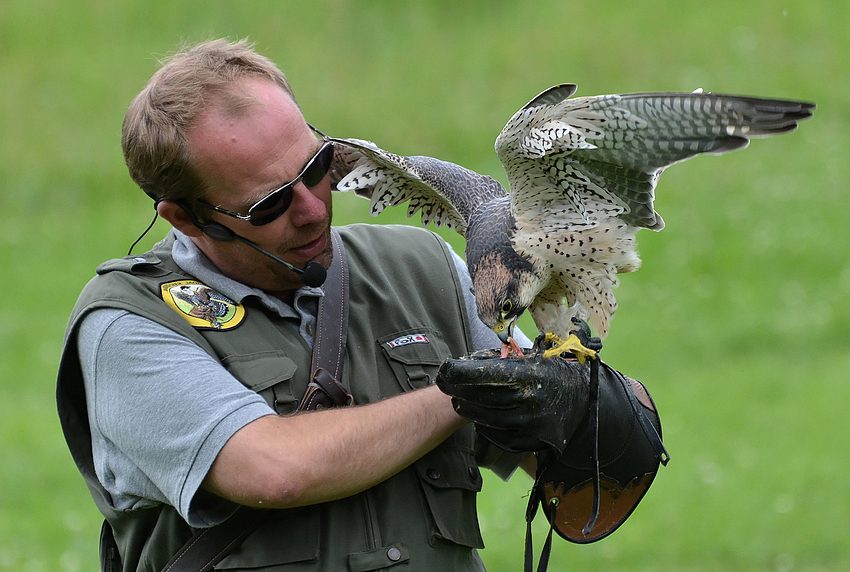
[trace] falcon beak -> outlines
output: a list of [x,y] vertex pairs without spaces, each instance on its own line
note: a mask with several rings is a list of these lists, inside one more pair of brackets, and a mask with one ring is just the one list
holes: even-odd
[[501,357],[504,358],[514,352],[520,357],[524,357],[523,352],[513,337],[513,332],[518,316],[516,316],[510,320],[503,320],[497,323],[493,329],[501,341],[502,345]]
[[504,344],[508,344],[510,339],[513,337],[513,331],[517,319],[515,316],[513,319],[500,321],[495,325],[493,329],[499,338]]

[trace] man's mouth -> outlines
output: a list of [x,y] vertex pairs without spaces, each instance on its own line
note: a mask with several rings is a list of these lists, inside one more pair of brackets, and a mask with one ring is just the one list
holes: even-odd
[[291,257],[304,262],[311,260],[323,252],[326,246],[327,240],[327,233],[323,232],[319,237],[311,241],[300,246],[288,249],[288,253]]

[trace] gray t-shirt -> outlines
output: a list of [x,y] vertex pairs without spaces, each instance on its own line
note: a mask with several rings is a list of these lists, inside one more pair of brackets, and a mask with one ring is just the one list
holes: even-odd
[[[222,522],[235,510],[236,505],[212,495],[198,494],[199,488],[221,448],[236,431],[262,416],[276,414],[260,395],[247,388],[195,343],[150,319],[123,310],[99,309],[88,314],[79,326],[78,347],[87,400],[95,468],[98,478],[111,496],[112,507],[121,510],[147,508],[163,502],[173,506],[192,527],[208,527]],[[303,287],[297,290],[291,306],[258,290],[223,276],[186,236],[176,231],[173,253],[174,260],[184,271],[240,304],[248,295],[257,298],[268,310],[292,321],[311,346],[319,299],[323,294],[321,288]],[[462,259],[452,251],[471,321],[474,349],[496,348],[501,344],[493,332],[477,319],[469,274]],[[517,340],[527,348],[531,341],[517,331]]]

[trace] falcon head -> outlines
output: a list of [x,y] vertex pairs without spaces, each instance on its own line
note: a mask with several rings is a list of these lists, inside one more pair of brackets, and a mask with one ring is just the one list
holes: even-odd
[[478,316],[484,324],[495,332],[504,345],[511,345],[514,328],[517,320],[531,304],[543,285],[533,262],[514,249],[511,238],[516,232],[515,221],[510,211],[510,197],[504,196],[491,201],[476,210],[470,218],[466,235],[466,259],[472,282]]
[[514,328],[518,319],[531,304],[539,290],[539,281],[530,262],[512,250],[508,252],[501,250],[491,250],[479,258],[474,258],[470,266],[477,311],[480,320],[495,332],[503,344],[511,344]]
[[473,290],[476,300],[476,307],[479,317],[485,325],[493,330],[505,344],[513,334],[513,329],[518,318],[525,310],[530,302],[522,293],[520,281],[497,254],[491,253],[480,260],[475,270],[471,272],[473,279]]

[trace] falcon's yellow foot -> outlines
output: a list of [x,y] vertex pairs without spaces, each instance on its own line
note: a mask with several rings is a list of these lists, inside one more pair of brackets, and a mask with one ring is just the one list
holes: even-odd
[[557,344],[543,353],[544,357],[548,358],[556,356],[568,351],[574,354],[577,358],[580,364],[583,364],[587,358],[596,359],[597,352],[584,346],[575,334],[570,334],[566,340],[562,340],[557,336],[551,333],[547,333],[545,337],[545,341]]

